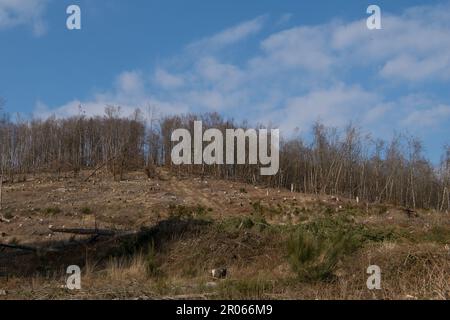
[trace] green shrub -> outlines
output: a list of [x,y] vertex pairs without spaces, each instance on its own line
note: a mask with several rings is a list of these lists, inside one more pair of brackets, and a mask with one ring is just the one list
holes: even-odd
[[246,229],[252,229],[255,224],[252,219],[247,217],[248,218],[244,218],[241,223],[241,226]]
[[288,258],[293,269],[301,280],[327,280],[331,279],[336,266],[342,258],[353,253],[359,249],[367,242],[377,242],[390,241],[397,238],[397,234],[394,230],[386,229],[372,228],[354,223],[350,217],[344,215],[336,217],[330,217],[320,218],[310,223],[299,226],[289,239],[287,244]]
[[240,232],[240,230],[244,229],[248,230],[253,229],[260,231],[267,229],[270,225],[264,218],[260,217],[253,217],[247,216],[245,217],[231,217],[226,219],[222,221],[216,225],[218,232],[224,232],[231,233]]
[[441,226],[435,225],[428,231],[424,237],[425,240],[427,241],[444,244],[448,244],[450,241],[450,233],[448,228]]
[[396,240],[401,236],[395,228],[369,226],[357,224],[347,215],[340,215],[342,216],[321,218],[301,227],[304,229],[311,232],[316,235],[320,235],[329,238],[341,233],[348,235],[350,241],[354,247],[360,247],[366,242],[379,242]]
[[253,210],[255,215],[257,215],[262,216],[264,213],[264,208],[260,201],[256,201],[258,202],[252,203]]
[[93,213],[93,211],[88,207],[84,207],[81,209],[81,213],[87,215],[89,215]]
[[329,280],[333,277],[333,273],[337,265],[341,258],[355,249],[355,248],[350,236],[343,233],[337,233],[332,236],[328,237],[321,235],[314,234],[314,232],[298,229],[288,241],[287,245],[289,261],[292,268],[300,280],[310,281],[323,280]]
[[3,216],[4,216],[5,219],[12,219],[14,216],[11,211],[6,211]]
[[180,218],[180,219],[184,218],[189,219],[201,217],[206,217],[207,213],[212,211],[212,208],[211,211],[204,207],[200,205],[195,206],[191,207],[191,206],[178,205],[170,204],[169,207],[169,216],[172,218]]
[[204,207],[200,205],[196,205],[198,206],[194,209],[195,211],[195,213],[197,217],[204,217],[206,215],[207,211],[208,210]]

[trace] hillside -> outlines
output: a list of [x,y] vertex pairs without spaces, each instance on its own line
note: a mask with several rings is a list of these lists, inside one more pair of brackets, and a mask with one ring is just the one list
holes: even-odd
[[[427,210],[409,211],[393,206],[373,204],[329,196],[309,195],[204,177],[178,176],[164,169],[158,169],[157,179],[149,179],[142,171],[125,174],[123,181],[117,182],[108,175],[98,174],[86,181],[91,172],[84,171],[77,177],[39,174],[20,183],[4,184],[0,230],[0,299],[27,298],[88,298],[151,299],[155,298],[178,299],[189,298],[212,299],[224,298],[275,299],[421,299],[450,299],[450,218],[448,213]],[[70,265],[79,265],[83,271],[81,291],[70,291],[61,287],[65,284],[65,269]],[[376,264],[382,269],[382,290],[367,290],[367,267]],[[77,235],[59,232],[70,229],[103,230],[112,234]],[[221,280],[213,278],[210,271],[216,268],[226,268],[227,276]]]

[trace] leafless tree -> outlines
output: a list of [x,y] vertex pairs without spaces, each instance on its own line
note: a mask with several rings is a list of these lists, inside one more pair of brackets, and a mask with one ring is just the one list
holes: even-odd
[[224,179],[237,180],[278,188],[285,188],[312,194],[333,194],[372,202],[397,204],[409,208],[432,208],[443,211],[450,210],[450,148],[446,146],[440,166],[435,166],[424,157],[422,145],[416,138],[398,134],[389,142],[371,138],[370,134],[365,134],[362,129],[350,124],[342,130],[327,127],[320,123],[313,125],[311,138],[299,136],[282,140],[280,147],[280,170],[276,176],[259,176],[259,165],[218,165],[212,166],[198,165],[172,166],[170,155],[174,145],[170,138],[174,129],[185,128],[193,134],[193,124],[195,120],[202,120],[204,129],[217,128],[225,134],[226,129],[241,128],[245,129],[250,126],[245,122],[237,123],[231,119],[225,119],[216,113],[197,115],[192,114],[169,116],[162,118],[151,117],[152,121],[145,121],[142,111],[138,110],[130,117],[123,117],[119,106],[107,106],[104,116],[87,117],[81,113],[74,117],[63,119],[56,118],[24,120],[19,117],[13,122],[5,115],[0,122],[0,167],[4,183],[26,179],[26,175],[38,172],[53,172],[57,174],[72,172],[77,175],[84,169],[98,170],[105,168],[119,181],[128,170],[145,169],[150,178],[155,174],[152,166],[164,165],[178,174],[189,174],[208,175]]

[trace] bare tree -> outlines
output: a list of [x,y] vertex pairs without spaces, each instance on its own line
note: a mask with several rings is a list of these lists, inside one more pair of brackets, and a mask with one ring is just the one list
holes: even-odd
[[[2,196],[3,180],[3,167],[0,161],[0,212],[1,214],[3,200]],[[1,97],[0,98],[0,112],[1,112],[5,104],[5,100]]]
[[260,184],[270,187],[291,189],[312,194],[333,194],[372,202],[396,204],[411,208],[434,208],[442,211],[450,209],[450,148],[446,147],[439,169],[425,158],[421,143],[415,138],[397,134],[391,141],[374,140],[359,128],[351,124],[342,130],[317,123],[312,128],[312,138],[298,136],[280,141],[280,170],[276,176],[259,176],[259,165],[216,165],[212,166],[198,165],[172,166],[170,156],[173,144],[170,138],[174,129],[184,128],[193,133],[194,120],[202,120],[205,130],[212,127],[221,130],[225,136],[226,129],[241,128],[246,129],[249,125],[245,122],[239,124],[216,113],[197,115],[192,114],[171,116],[158,119],[152,115],[146,122],[140,109],[128,118],[121,115],[120,107],[110,106],[105,109],[105,115],[89,118],[81,113],[74,117],[63,119],[49,118],[45,120],[35,119],[10,121],[5,115],[0,122],[0,170],[3,183],[10,183],[25,178],[27,174],[37,172],[54,172],[61,175],[72,171],[76,176],[82,169],[92,169],[95,173],[104,168],[117,179],[122,179],[127,171],[146,168],[149,178],[154,177],[150,166],[164,165],[178,174],[196,174]]

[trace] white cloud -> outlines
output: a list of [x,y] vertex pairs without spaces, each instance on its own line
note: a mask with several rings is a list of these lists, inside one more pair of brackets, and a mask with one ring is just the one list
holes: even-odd
[[117,77],[116,81],[116,85],[118,92],[126,96],[134,96],[143,94],[144,90],[144,83],[140,72],[136,71],[127,71],[122,73]]
[[329,126],[339,127],[343,126],[350,120],[360,120],[364,117],[365,113],[373,107],[379,101],[379,97],[375,93],[368,92],[357,86],[349,87],[343,84],[339,84],[333,87],[322,89],[314,90],[303,96],[295,97],[288,99],[279,120],[284,130],[291,131],[296,128],[303,130],[309,130],[311,123],[319,120]]
[[188,111],[188,106],[181,103],[174,103],[174,104],[158,100],[152,97],[146,97],[134,104],[125,104],[119,99],[113,96],[108,99],[104,96],[100,96],[95,99],[85,101],[73,100],[63,105],[56,108],[50,107],[42,102],[38,101],[35,106],[34,117],[44,119],[53,116],[57,118],[64,118],[81,115],[89,116],[103,116],[105,113],[105,107],[110,106],[120,107],[121,115],[125,117],[129,117],[133,115],[134,111],[138,108],[145,112],[148,107],[158,107],[154,110],[163,115],[185,113]]
[[181,76],[175,75],[172,74],[161,68],[157,68],[154,75],[154,82],[158,85],[164,88],[168,89],[177,88],[183,86],[184,82],[183,78]]
[[140,71],[125,71],[118,75],[114,82],[114,88],[112,91],[96,93],[93,98],[84,101],[76,99],[56,108],[48,106],[39,100],[36,104],[34,114],[35,117],[46,118],[53,116],[60,118],[75,116],[82,114],[88,116],[99,116],[104,115],[105,106],[119,106],[121,109],[121,114],[127,117],[132,115],[134,111],[138,108],[145,111],[147,107],[156,107],[158,112],[162,114],[166,114],[186,113],[189,109],[185,103],[181,102],[172,102],[160,100],[146,93],[146,84]]
[[363,65],[378,64],[382,65],[379,75],[385,79],[399,80],[403,81],[416,82],[427,80],[433,80],[448,79],[450,74],[450,4],[443,6],[426,6],[409,9],[402,14],[396,16],[385,13],[382,20],[383,30],[368,31],[363,20],[341,25],[334,29],[332,37],[332,47],[337,51],[337,55],[341,57],[341,64]]
[[450,120],[450,105],[440,105],[427,109],[414,111],[401,122],[405,126],[411,126],[424,127],[429,128],[446,122]]
[[259,60],[255,60],[257,65],[273,65],[279,67],[300,67],[315,71],[323,70],[329,67],[333,63],[333,58],[329,51],[329,47],[327,44],[326,28],[320,26],[318,27],[298,27],[280,32],[271,36],[262,42],[262,48],[265,54],[263,58]]
[[[178,57],[177,63],[156,67],[146,83],[146,75],[139,71],[127,72],[119,75],[112,92],[95,95],[92,100],[83,102],[91,114],[102,114],[105,104],[122,105],[128,113],[136,106],[143,107],[149,104],[156,106],[164,113],[219,111],[240,120],[244,118],[265,123],[274,122],[284,131],[291,131],[297,128],[304,130],[309,128],[313,122],[320,120],[330,126],[341,126],[350,121],[368,127],[380,135],[399,126],[414,126],[417,121],[424,127],[449,122],[448,105],[425,91],[412,96],[410,84],[420,84],[424,81],[436,81],[440,84],[450,79],[450,4],[445,11],[440,7],[421,7],[407,10],[398,16],[383,14],[383,31],[368,31],[364,20],[345,22],[334,22],[313,26],[299,26],[271,34],[260,40],[260,45],[253,54],[244,58],[226,54],[219,49],[240,50],[239,42],[259,32],[264,24],[265,16],[240,24],[210,37],[191,43]],[[73,101],[52,111],[62,114],[76,114],[79,101]],[[401,91],[392,93],[391,89],[401,83]]]
[[387,80],[417,82],[429,80],[450,80],[450,3],[439,6],[428,6],[416,7],[405,10],[402,14],[394,15],[384,11],[382,17],[383,30],[368,30],[365,19],[347,22],[340,22],[332,21],[321,25],[303,26],[297,26],[271,35],[261,42],[262,54],[251,59],[251,64],[255,69],[274,70],[278,71],[284,68],[294,68],[304,71],[325,73],[329,75],[338,73],[349,68],[360,68],[370,66],[377,66],[380,78]]
[[242,70],[236,66],[231,64],[221,63],[217,59],[207,56],[209,57],[202,58],[197,62],[195,72],[198,80],[206,83],[215,85],[224,91],[228,91],[237,87],[240,86],[243,80],[246,76]]
[[410,55],[400,55],[386,62],[380,73],[383,77],[410,81],[418,81],[428,79],[434,79],[435,77],[450,78],[450,52],[442,54],[438,54],[421,59]]
[[286,14],[282,14],[276,23],[277,26],[281,26],[286,24],[290,22],[293,16],[293,14],[289,13],[284,13]]
[[46,31],[46,25],[43,19],[44,12],[49,0],[0,0],[0,30],[25,25],[30,26],[36,36],[42,36]]
[[363,119],[363,124],[370,125],[377,122],[378,121],[383,119],[383,117],[389,117],[388,113],[394,109],[395,107],[395,103],[391,102],[383,102],[381,103],[376,105],[370,108],[364,116]]
[[234,44],[247,38],[252,35],[258,33],[262,28],[266,19],[265,15],[256,18],[242,23],[227,29],[212,36],[194,42],[189,45],[187,49],[194,52],[203,51],[211,51],[218,50],[224,47]]

